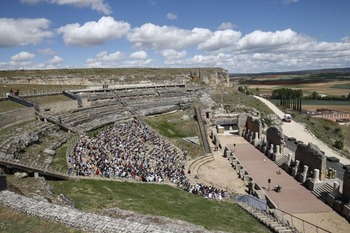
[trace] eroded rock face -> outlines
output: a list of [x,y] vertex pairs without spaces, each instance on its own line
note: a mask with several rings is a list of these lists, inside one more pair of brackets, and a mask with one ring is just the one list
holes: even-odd
[[266,136],[267,142],[271,143],[269,144],[279,145],[284,144],[284,135],[281,127],[279,126],[274,125],[274,126],[269,127],[266,132]]
[[70,70],[54,70],[42,72],[40,71],[26,71],[20,74],[16,73],[6,76],[0,77],[0,83],[17,84],[39,84],[62,85],[101,85],[100,80],[103,77],[104,83],[113,84],[130,81],[134,82],[136,81],[141,83],[144,82],[171,81],[177,80],[175,82],[189,81],[197,79],[203,81],[207,84],[216,85],[229,85],[229,74],[227,70],[220,68],[201,68],[165,69],[148,69],[144,68],[140,69],[135,68],[131,69],[124,69],[120,69],[108,70],[109,69],[96,71],[97,70],[82,69],[80,73],[76,72],[70,73]]

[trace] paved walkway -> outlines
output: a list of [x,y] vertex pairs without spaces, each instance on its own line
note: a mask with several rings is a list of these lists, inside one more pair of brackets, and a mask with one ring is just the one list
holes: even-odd
[[[230,137],[225,136],[226,140],[219,139],[223,144],[227,146],[233,151],[233,144],[236,144],[235,150],[235,154],[237,158],[253,178],[265,191],[269,199],[273,201],[278,208],[291,214],[301,213],[305,213],[328,212],[333,210],[331,208],[320,200],[291,176],[277,166],[274,162],[269,159],[252,145],[246,141],[241,139],[242,137],[235,135],[228,136]],[[282,191],[278,193],[273,190],[274,185],[279,185],[282,187]],[[268,179],[271,179],[270,189],[269,191]],[[281,169],[281,175],[276,173]]]

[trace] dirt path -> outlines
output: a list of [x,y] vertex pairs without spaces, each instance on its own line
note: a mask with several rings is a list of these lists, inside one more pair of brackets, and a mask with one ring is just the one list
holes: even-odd
[[[326,156],[330,157],[333,156],[339,158],[341,164],[350,164],[350,159],[344,157],[329,147],[323,142],[316,138],[313,134],[306,130],[305,126],[292,120],[292,122],[288,123],[284,122],[282,126],[283,132],[286,136],[295,138],[302,141],[307,144],[308,143],[312,143],[318,146],[321,150],[325,152]],[[274,105],[274,104],[267,100],[261,97],[255,96],[253,96],[257,99],[261,101],[267,105],[276,115],[282,119],[284,115],[285,114]]]

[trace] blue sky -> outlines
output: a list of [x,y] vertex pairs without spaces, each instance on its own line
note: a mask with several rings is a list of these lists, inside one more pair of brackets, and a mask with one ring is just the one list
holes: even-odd
[[329,68],[350,67],[350,0],[345,0],[2,0],[0,4],[0,70],[19,69],[84,68],[99,67],[221,67],[233,73],[282,71]]

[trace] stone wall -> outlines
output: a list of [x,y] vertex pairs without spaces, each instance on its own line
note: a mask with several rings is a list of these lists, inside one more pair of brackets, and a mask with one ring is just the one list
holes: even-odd
[[[275,153],[284,155],[284,148],[285,144],[284,139],[284,135],[281,127],[275,125],[270,127],[269,127],[266,132],[266,138],[268,145],[269,145],[267,149],[271,149],[272,145],[276,148],[272,148]],[[279,150],[277,149],[278,147],[279,149]]]
[[344,172],[343,183],[343,197],[350,201],[350,170],[348,169]]
[[73,109],[77,109],[78,108],[78,104],[77,100],[69,100],[65,101],[61,101],[45,104],[39,105],[40,111],[48,111],[55,114],[57,113],[66,112]]
[[299,144],[295,152],[295,160],[301,161],[300,162],[300,166],[303,167],[304,165],[308,166],[308,174],[315,169],[318,169],[320,172],[320,178],[319,178],[322,182],[326,177],[326,160],[327,158],[315,144],[309,143],[308,145],[304,144]]
[[245,136],[243,134],[243,130],[245,129],[247,122],[248,114],[244,113],[240,113],[238,116],[238,132],[239,130],[238,134],[241,136]]
[[[258,135],[259,140],[260,139],[262,134],[262,124],[260,119],[251,115],[248,115],[246,127],[246,128],[251,131],[249,132],[256,133],[257,131]],[[253,137],[254,139],[254,134]]]
[[20,121],[25,120],[27,120],[35,118],[35,111],[33,107],[26,107],[24,108],[7,112],[3,113],[0,113],[0,127]]

